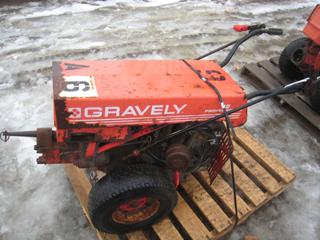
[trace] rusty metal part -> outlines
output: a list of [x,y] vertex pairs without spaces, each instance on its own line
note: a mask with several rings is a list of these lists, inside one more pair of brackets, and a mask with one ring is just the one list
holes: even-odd
[[190,151],[185,145],[181,144],[174,144],[170,146],[169,146],[167,150],[165,155],[166,157],[166,163],[168,167],[174,170],[182,171],[186,169],[190,166],[190,162],[192,161],[192,155]]
[[160,207],[160,203],[159,200],[151,197],[140,197],[142,198],[138,198],[130,200],[129,200],[119,205],[117,209],[112,213],[112,217],[113,221],[118,223],[125,224],[133,224],[141,222],[151,218],[153,216],[158,212]]
[[39,149],[51,147],[53,144],[53,133],[51,128],[38,128],[36,132],[37,142],[37,144],[35,148],[37,150]]
[[109,143],[103,145],[98,148],[98,153],[101,153],[116,147],[120,146],[133,140],[143,136],[160,129],[165,127],[167,125],[162,125],[158,126],[153,126],[149,127],[149,126],[144,127],[139,131],[127,137],[127,139]]
[[73,162],[79,159],[80,159],[80,152],[76,152],[72,151],[70,152],[66,151],[61,153],[60,154],[60,159],[65,162]]
[[100,153],[102,154],[97,154],[95,158],[87,159],[80,156],[79,158],[73,158],[73,163],[80,168],[84,168],[101,167],[105,167],[108,162],[106,157],[104,153]]
[[37,160],[38,164],[42,164],[65,163],[71,163],[78,158],[79,154],[79,144],[77,143],[65,144],[61,143],[57,143],[56,138],[55,132],[50,128],[38,128],[35,135],[37,139],[37,143],[34,147],[38,154],[43,154]]

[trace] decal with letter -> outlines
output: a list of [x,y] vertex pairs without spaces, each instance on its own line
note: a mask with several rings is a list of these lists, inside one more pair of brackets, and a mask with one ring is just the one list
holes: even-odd
[[58,95],[61,97],[71,98],[75,97],[80,98],[93,97],[97,97],[97,92],[95,83],[94,78],[93,76],[64,76],[64,80],[66,84],[65,89]]

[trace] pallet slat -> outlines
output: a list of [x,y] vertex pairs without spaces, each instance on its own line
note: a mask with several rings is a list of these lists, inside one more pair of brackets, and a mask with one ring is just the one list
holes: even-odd
[[202,212],[207,218],[213,226],[218,232],[222,232],[228,228],[232,222],[224,212],[219,206],[206,191],[196,179],[193,175],[188,175],[186,181],[182,185],[183,188],[188,194]]
[[[198,172],[193,175],[188,175],[186,181],[182,183],[178,193],[178,203],[171,216],[152,226],[152,231],[139,231],[121,236],[103,233],[97,231],[97,238],[101,240],[126,239],[147,239],[155,234],[159,240],[167,239],[180,240],[188,237],[201,240],[208,239],[218,239],[222,237],[231,230],[234,222],[234,205],[232,188],[230,182],[231,177],[230,168],[230,164],[228,161],[223,168],[222,172],[210,187],[208,183],[208,172]],[[239,190],[237,197],[239,214],[239,223],[243,222],[252,214],[266,203],[286,189],[295,177],[294,173],[283,163],[268,151],[266,147],[254,138],[244,129],[237,129],[237,134],[238,138],[234,140],[236,161],[235,170],[236,183]],[[68,176],[85,214],[90,224],[91,224],[88,216],[87,199],[91,186],[88,176],[85,171],[78,168],[72,165],[65,165],[65,170]],[[102,177],[103,173],[98,175]]]
[[165,218],[158,223],[154,225],[153,224],[153,228],[156,233],[160,239],[165,239],[178,240],[182,240],[183,238],[171,222],[168,218]]
[[[209,187],[224,203],[229,210],[234,214],[235,214],[234,203],[233,195],[233,191],[231,187],[229,185],[222,177],[218,175],[213,183]],[[243,217],[249,213],[251,209],[239,195],[237,195],[238,210],[239,216],[239,217]],[[201,172],[200,175],[205,181],[205,182],[209,182],[209,177],[207,172]]]
[[205,226],[201,221],[196,215],[190,207],[183,199],[179,193],[178,194],[178,203],[176,207],[173,211],[173,213],[175,216],[179,221],[188,234],[192,239],[210,239],[212,236]]
[[259,66],[264,68],[274,79],[278,79],[278,82],[282,85],[286,85],[288,83],[284,78],[281,73],[280,69],[276,67],[275,66],[271,61],[266,60],[264,61],[263,61],[258,64]]
[[[256,184],[244,173],[241,170],[237,165],[234,165],[234,168],[236,183],[237,186],[250,201],[256,207],[260,205],[266,200],[266,196],[260,188],[256,186]],[[230,162],[227,162],[223,168],[223,172],[231,179],[231,169]]]
[[138,231],[134,232],[131,233],[127,234],[126,235],[127,239],[130,240],[146,240],[148,239],[144,234],[142,231]]
[[244,73],[248,73],[252,74],[255,73],[255,75],[253,75],[261,81],[262,79],[266,79],[266,81],[262,81],[263,85],[269,89],[272,89],[281,87],[282,85],[273,78],[262,68],[255,64],[247,64],[249,65],[245,65],[244,69],[245,69]]
[[242,129],[238,129],[237,128],[236,133],[239,139],[235,140],[242,145],[241,146],[245,148],[245,150],[255,157],[255,159],[259,161],[259,163],[275,176],[280,179],[286,183],[290,183],[294,177],[294,175],[283,162],[282,162],[273,154],[269,151],[267,149],[263,144],[254,139],[252,135],[251,135],[246,131]]
[[261,185],[269,192],[272,194],[274,194],[280,190],[281,186],[273,176],[250,156],[245,150],[241,148],[238,144],[234,143],[234,153],[237,164],[241,165],[245,170],[253,176],[253,179],[257,181]]

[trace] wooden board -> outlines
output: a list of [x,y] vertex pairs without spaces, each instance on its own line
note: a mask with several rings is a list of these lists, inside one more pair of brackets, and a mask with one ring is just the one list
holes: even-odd
[[[276,57],[269,60],[265,60],[257,63],[251,63],[244,66],[242,72],[245,75],[249,76],[249,78],[255,86],[261,89],[274,89],[289,84],[288,80],[283,77],[280,70],[278,66],[278,58]],[[292,110],[296,116],[304,121],[309,123],[313,134],[315,130],[318,138],[320,134],[320,114],[316,112],[312,109],[308,98],[301,93],[294,93],[296,94],[282,95],[276,99],[279,99],[281,104],[286,103],[285,105],[288,106],[288,109]]]
[[[231,231],[235,220],[231,176],[230,164],[228,161],[222,171],[212,185],[208,184],[208,172],[199,172],[188,176],[178,189],[178,203],[171,215],[152,227],[143,231],[139,231],[121,236],[102,233],[97,231],[97,235],[99,240],[114,239],[170,239],[174,240],[187,239],[219,239],[227,233]],[[292,183],[295,178],[294,173],[282,162],[276,157],[261,143],[252,137],[245,129],[240,128],[236,130],[237,136],[234,140],[235,148],[235,169],[236,183],[238,191],[237,199],[239,214],[239,224],[243,222],[262,206],[282,192]],[[87,199],[91,186],[88,176],[85,171],[72,165],[65,165],[65,170],[70,181],[88,219],[87,203]]]

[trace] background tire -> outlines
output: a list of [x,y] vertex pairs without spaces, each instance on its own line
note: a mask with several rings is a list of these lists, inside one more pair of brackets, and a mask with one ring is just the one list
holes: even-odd
[[129,165],[116,169],[109,174],[99,180],[93,187],[89,195],[89,212],[93,225],[100,231],[119,234],[137,230],[153,224],[170,213],[176,204],[177,200],[176,189],[173,183],[171,174],[166,170],[152,165],[142,164],[137,164],[133,165]]
[[301,79],[305,76],[303,74],[300,70],[292,61],[293,59],[297,62],[301,61],[303,57],[303,50],[304,46],[308,43],[309,39],[305,37],[294,40],[290,43],[282,52],[279,59],[279,67],[282,73],[289,81],[293,81]]

